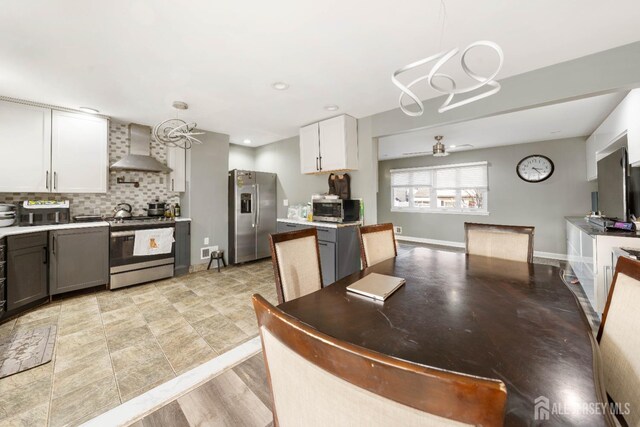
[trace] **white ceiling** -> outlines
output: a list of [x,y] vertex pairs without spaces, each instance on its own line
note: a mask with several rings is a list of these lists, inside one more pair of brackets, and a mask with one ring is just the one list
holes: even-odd
[[382,160],[431,154],[436,135],[444,136],[442,141],[447,147],[447,151],[451,152],[525,143],[537,141],[560,139],[590,135],[622,100],[627,92],[620,92],[572,101],[469,121],[379,138],[379,159]]
[[[249,138],[257,146],[297,134],[298,126],[337,114],[323,110],[326,104],[338,104],[341,112],[361,117],[397,107],[398,92],[389,79],[395,69],[446,48],[463,47],[479,39],[493,40],[502,46],[506,60],[499,79],[639,40],[640,5],[637,0],[540,0],[536,1],[484,0],[446,0],[446,30],[440,47],[440,0],[409,0],[398,2],[375,0],[274,0],[216,1],[124,0],[96,1],[77,0],[2,1],[0,49],[0,94],[68,107],[91,106],[119,120],[152,125],[175,114],[170,105],[175,100],[187,101],[191,108],[179,117],[198,122],[200,128],[231,134],[232,143]],[[472,54],[471,65],[481,71],[491,68],[491,60]],[[289,83],[290,89],[281,93],[269,87],[275,80]],[[434,92],[424,92],[423,97],[434,97]]]

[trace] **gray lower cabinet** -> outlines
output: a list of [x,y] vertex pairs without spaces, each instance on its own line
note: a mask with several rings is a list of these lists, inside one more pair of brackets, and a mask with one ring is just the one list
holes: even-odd
[[335,281],[336,273],[336,258],[335,260],[336,247],[335,243],[323,241],[318,241],[318,246],[320,255],[321,263],[321,269],[323,280],[323,285],[327,285]]
[[51,231],[49,237],[50,261],[50,291],[51,295],[97,286],[106,285],[109,281],[109,227],[92,227],[90,228],[70,229]]
[[[344,226],[335,228],[329,227],[316,227],[317,230],[323,282],[324,287],[334,282],[360,270],[360,250],[357,230],[357,226]],[[312,225],[277,222],[277,232],[285,232],[299,230],[315,226]]]
[[180,221],[176,222],[175,241],[175,259],[174,276],[180,276],[189,273],[191,252],[190,249],[191,221]]
[[6,258],[7,276],[6,280],[7,294],[7,310],[10,312],[31,303],[48,297],[47,265],[48,261],[47,232],[34,233],[10,236],[7,237],[7,251]]

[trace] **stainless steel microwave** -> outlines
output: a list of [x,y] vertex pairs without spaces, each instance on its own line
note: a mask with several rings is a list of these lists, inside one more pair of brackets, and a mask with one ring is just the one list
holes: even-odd
[[313,220],[315,221],[336,222],[338,223],[360,221],[360,201],[351,199],[344,200],[342,199],[317,199],[313,201]]

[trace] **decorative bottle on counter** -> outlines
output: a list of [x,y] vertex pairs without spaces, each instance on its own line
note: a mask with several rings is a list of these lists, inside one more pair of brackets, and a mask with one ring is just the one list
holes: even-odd
[[181,209],[179,204],[177,202],[174,209],[174,213],[175,217],[180,217],[181,215]]

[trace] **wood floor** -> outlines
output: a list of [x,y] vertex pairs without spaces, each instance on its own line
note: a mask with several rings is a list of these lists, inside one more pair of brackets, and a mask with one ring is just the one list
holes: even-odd
[[261,352],[232,368],[224,372],[196,389],[166,405],[131,426],[136,427],[180,427],[203,426],[255,426],[262,427],[272,425],[271,399],[266,378],[266,372]]

